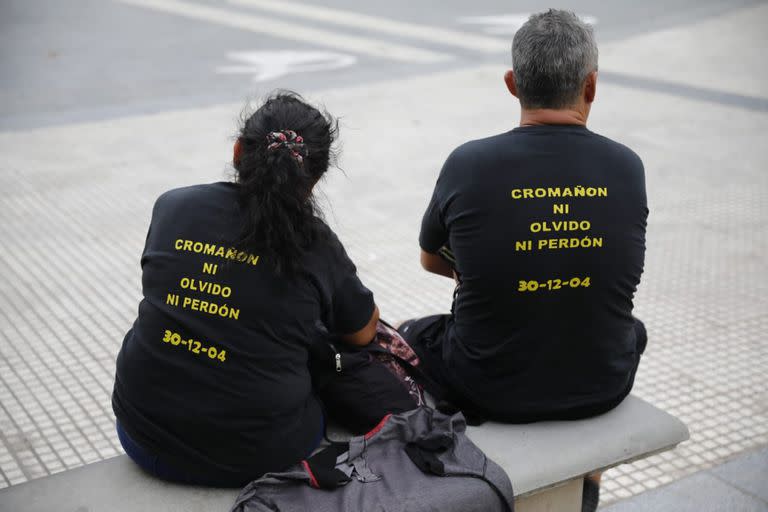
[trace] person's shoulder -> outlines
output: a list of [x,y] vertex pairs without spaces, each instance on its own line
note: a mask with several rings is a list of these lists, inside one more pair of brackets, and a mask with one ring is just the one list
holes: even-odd
[[320,253],[330,256],[331,262],[341,256],[346,257],[346,251],[344,246],[338,235],[320,218],[316,219],[317,224],[316,229],[316,245]]
[[499,147],[504,145],[509,133],[505,133],[471,140],[458,146],[451,152],[446,160],[446,170],[459,169],[474,166],[480,161],[490,158],[497,154]]
[[333,273],[339,270],[347,272],[355,272],[356,268],[350,259],[342,242],[338,236],[331,227],[320,218],[316,218],[315,234],[315,238],[312,244],[306,252],[307,259],[307,263],[310,268],[318,269],[325,273]]
[[321,217],[315,217],[311,220],[312,224],[312,234],[310,243],[305,246],[303,250],[306,256],[316,260],[321,260],[330,258],[332,254],[338,253],[339,249],[344,250],[336,234]]
[[600,134],[589,131],[590,135],[602,146],[607,154],[618,160],[622,160],[625,165],[636,167],[642,169],[643,167],[643,162],[639,155],[629,147],[621,143]]
[[471,140],[466,142],[455,148],[451,154],[451,156],[462,157],[466,156],[471,158],[480,155],[488,154],[491,151],[500,145],[505,144],[505,140],[509,138],[509,132]]
[[191,205],[198,204],[202,200],[221,196],[232,195],[235,191],[235,184],[224,182],[216,182],[218,183],[199,184],[175,188],[162,193],[155,201],[155,208],[162,207],[172,207],[178,205]]

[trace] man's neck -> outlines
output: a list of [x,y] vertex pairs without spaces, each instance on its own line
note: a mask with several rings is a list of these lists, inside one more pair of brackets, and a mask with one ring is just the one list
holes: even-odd
[[573,125],[586,126],[588,113],[576,108],[568,109],[522,109],[521,114],[520,126],[560,125]]

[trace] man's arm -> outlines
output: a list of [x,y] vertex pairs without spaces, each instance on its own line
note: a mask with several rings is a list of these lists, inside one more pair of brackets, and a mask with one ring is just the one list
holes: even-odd
[[420,258],[421,266],[428,272],[457,280],[456,266],[455,259],[449,247],[449,231],[446,219],[451,214],[446,210],[456,195],[455,173],[451,170],[454,166],[459,150],[454,150],[443,165],[431,198],[422,219],[419,237],[419,243],[421,251]]
[[422,267],[429,272],[439,275],[451,278],[455,278],[454,270],[451,264],[441,256],[437,254],[430,253],[422,249],[420,259]]

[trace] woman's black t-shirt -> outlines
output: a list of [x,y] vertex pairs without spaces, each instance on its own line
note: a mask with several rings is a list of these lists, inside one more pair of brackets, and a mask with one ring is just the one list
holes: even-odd
[[237,207],[237,184],[217,183],[177,189],[163,194],[156,202],[141,264],[143,295],[137,319],[125,338],[118,359],[112,406],[120,423],[134,440],[176,464],[253,477],[291,465],[306,455],[320,435],[322,416],[320,405],[313,394],[307,366],[309,349],[327,333],[348,334],[362,329],[370,319],[374,309],[373,296],[358,279],[355,268],[335,235],[328,229],[328,237],[305,252],[297,273],[290,278],[278,274],[259,254],[239,251],[232,247],[242,226]]

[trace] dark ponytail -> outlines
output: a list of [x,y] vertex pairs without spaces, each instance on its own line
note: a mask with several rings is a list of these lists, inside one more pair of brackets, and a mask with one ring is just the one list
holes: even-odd
[[235,165],[240,207],[243,217],[243,226],[238,248],[259,254],[274,265],[278,273],[292,274],[297,269],[297,265],[303,251],[329,231],[320,218],[312,192],[313,187],[328,169],[332,156],[331,147],[337,135],[337,123],[330,115],[311,106],[295,93],[281,91],[269,97],[257,111],[244,120],[239,136],[240,153]]

